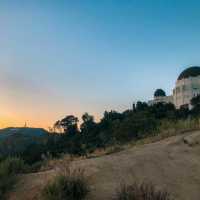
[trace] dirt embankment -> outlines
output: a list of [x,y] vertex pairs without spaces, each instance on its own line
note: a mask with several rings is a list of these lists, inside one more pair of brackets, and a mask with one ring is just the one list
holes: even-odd
[[[113,154],[96,158],[77,161],[71,163],[72,166],[84,168],[90,181],[92,190],[89,200],[108,200],[112,199],[114,192],[121,182],[130,183],[134,181],[141,182],[145,180],[153,183],[160,188],[165,188],[172,194],[175,200],[200,200],[200,131],[194,131],[196,132],[186,133],[182,135],[172,137],[158,142],[132,148]],[[56,167],[54,170],[33,174],[21,175],[18,183],[11,194],[9,200],[40,200],[39,196],[41,189],[45,184],[48,181],[57,173]]]

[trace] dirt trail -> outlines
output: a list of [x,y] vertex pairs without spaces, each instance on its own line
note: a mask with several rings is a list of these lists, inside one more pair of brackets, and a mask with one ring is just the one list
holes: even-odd
[[[92,186],[92,191],[89,200],[110,200],[112,198],[117,186],[119,186],[120,182],[125,182],[129,183],[135,181],[144,181],[144,180],[152,182],[160,188],[165,188],[173,195],[175,200],[200,200],[200,131],[194,131],[196,132],[187,133],[182,135],[176,136],[154,143],[139,146],[128,149],[121,152],[109,155],[91,159],[76,161],[72,162],[72,165],[76,167],[80,167],[84,168]],[[40,191],[44,184],[56,174],[56,170],[52,170],[50,171],[33,174],[22,175],[18,183],[11,194],[9,200],[39,200]]]

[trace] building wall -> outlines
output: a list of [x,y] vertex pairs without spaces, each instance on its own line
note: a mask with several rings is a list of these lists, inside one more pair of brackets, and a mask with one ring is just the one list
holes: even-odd
[[198,77],[190,77],[186,79],[178,80],[177,79],[176,86],[173,91],[173,101],[177,109],[184,105],[188,105],[190,108],[190,102],[193,97],[199,94],[200,94],[200,76],[196,76]]
[[152,100],[148,101],[148,105],[153,105],[157,103],[173,103],[173,96],[159,96],[161,97],[156,97]]

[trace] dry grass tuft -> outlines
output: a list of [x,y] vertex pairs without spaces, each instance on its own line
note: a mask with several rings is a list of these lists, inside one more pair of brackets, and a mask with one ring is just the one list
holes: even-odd
[[114,200],[172,200],[168,192],[164,191],[156,190],[155,186],[149,183],[143,183],[139,185],[140,184],[133,183],[135,184],[131,185],[122,184],[117,192],[115,198],[114,196]]
[[42,199],[47,200],[84,200],[88,194],[90,190],[88,182],[84,174],[84,171],[80,169],[72,170],[68,167],[64,169],[63,169],[62,173],[58,174],[54,179],[53,181],[47,184],[44,188],[42,192]]

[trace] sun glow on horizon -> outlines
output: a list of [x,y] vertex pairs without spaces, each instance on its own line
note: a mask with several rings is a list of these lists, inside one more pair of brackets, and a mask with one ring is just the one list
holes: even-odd
[[[43,128],[47,130],[48,130],[53,127],[54,123],[58,120],[62,119],[62,118],[71,113],[66,114],[65,116],[63,113],[63,115],[57,118],[56,117],[39,120],[36,118],[26,119],[28,118],[19,118],[16,116],[4,116],[0,115],[0,129],[11,127],[24,127],[39,128]],[[82,123],[81,117],[83,113],[79,114],[80,113],[76,113],[75,116],[79,118],[79,124]],[[94,118],[97,123],[99,121],[101,117],[99,115],[95,115]]]

